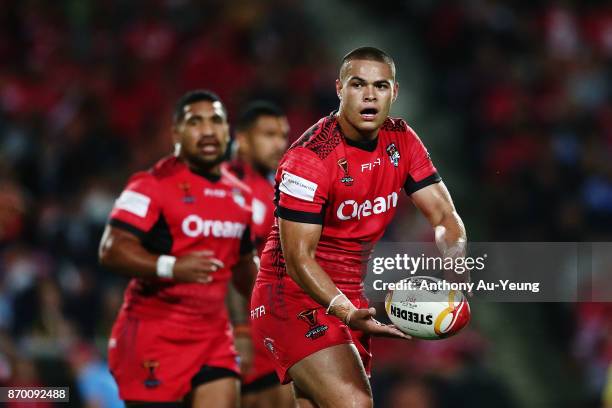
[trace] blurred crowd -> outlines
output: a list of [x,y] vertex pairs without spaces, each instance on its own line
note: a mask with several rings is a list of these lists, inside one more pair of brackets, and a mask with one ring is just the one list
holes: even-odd
[[[464,207],[483,208],[479,220],[486,220],[486,235],[480,239],[489,241],[610,241],[612,228],[612,76],[612,4],[604,1],[559,1],[506,2],[491,0],[471,0],[459,2],[446,0],[434,2],[385,2],[396,21],[409,22],[415,31],[422,34],[422,51],[431,65],[434,78],[433,99],[443,111],[449,111],[461,118],[457,136],[462,137],[464,161],[459,165],[469,169],[479,203],[464,203]],[[608,383],[606,407],[612,406],[612,308],[606,303],[581,303],[574,310],[574,339],[569,342],[569,350],[586,385],[590,406],[601,407],[602,392]],[[612,277],[612,265],[604,265],[603,276]],[[568,313],[558,308],[557,313]]]
[[219,94],[229,108],[230,120],[246,101],[264,98],[283,106],[296,133],[332,109],[335,96],[332,86],[335,70],[326,65],[326,51],[295,2],[286,0],[260,2],[167,0],[151,1],[108,1],[68,0],[55,2],[35,1],[0,1],[0,385],[72,385],[74,406],[94,401],[111,407],[115,401],[101,399],[116,392],[104,364],[105,343],[122,298],[125,280],[100,269],[97,263],[97,244],[115,198],[131,172],[145,168],[171,150],[170,129],[173,104],[188,89],[207,88]]
[[[171,109],[175,100],[187,89],[210,88],[226,102],[231,118],[247,101],[264,98],[279,103],[287,112],[293,137],[337,105],[333,84],[337,68],[327,45],[296,0],[249,1],[193,0],[120,1],[66,0],[54,2],[0,0],[0,385],[71,385],[74,405],[115,406],[112,381],[104,365],[105,342],[121,301],[125,280],[100,269],[96,261],[97,244],[116,195],[131,172],[145,168],[170,150]],[[465,119],[455,135],[463,139],[472,183],[478,185],[488,241],[555,241],[606,240],[612,227],[612,74],[612,7],[602,2],[532,2],[510,7],[494,1],[387,2],[398,21],[409,21],[412,32],[421,34],[422,49],[435,77],[432,111],[439,105]],[[386,407],[458,407],[452,396],[470,392],[481,400],[465,402],[466,406],[515,406],[506,389],[480,365],[490,345],[473,329],[462,337],[439,343],[404,344],[377,342],[373,388]],[[580,307],[575,348],[576,361],[583,365],[595,400],[601,394],[612,355],[612,327],[606,305]]]

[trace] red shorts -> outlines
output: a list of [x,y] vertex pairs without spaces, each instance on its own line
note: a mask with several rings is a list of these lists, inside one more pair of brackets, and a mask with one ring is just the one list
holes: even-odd
[[[325,309],[312,299],[303,295],[285,294],[280,298],[272,298],[272,285],[265,283],[256,283],[251,300],[252,318],[252,330],[254,334],[254,341],[264,345],[274,361],[276,371],[283,384],[289,383],[291,378],[287,371],[295,364],[306,357],[320,350],[341,344],[355,344],[367,373],[370,376],[371,356],[371,340],[370,336],[358,331],[351,330],[335,316],[325,314]],[[350,299],[357,308],[365,308],[369,306],[366,298]]]
[[168,402],[181,400],[191,389],[196,373],[200,384],[207,381],[199,378],[204,373],[210,373],[211,370],[201,370],[204,366],[218,368],[215,375],[221,372],[238,375],[239,371],[230,325],[225,321],[211,323],[214,327],[202,325],[190,326],[166,320],[152,319],[143,319],[132,315],[122,310],[113,327],[109,345],[109,362],[110,370],[118,384],[120,398],[125,401]]
[[[251,338],[253,345],[253,363],[251,369],[247,372],[242,372],[242,382],[243,386],[247,386],[254,383],[254,382],[270,375],[276,376],[276,366],[268,350],[262,342],[256,340],[257,338],[252,330],[251,334]],[[273,383],[268,385],[275,385]],[[277,383],[278,385],[278,378]]]

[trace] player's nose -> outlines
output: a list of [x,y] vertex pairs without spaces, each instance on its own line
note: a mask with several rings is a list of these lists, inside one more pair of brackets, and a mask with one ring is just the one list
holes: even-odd
[[376,95],[374,91],[373,87],[368,86],[364,88],[363,100],[366,102],[371,102],[376,100]]
[[204,121],[200,127],[200,129],[199,129],[201,137],[214,136],[214,129],[212,125],[212,124],[207,121]]

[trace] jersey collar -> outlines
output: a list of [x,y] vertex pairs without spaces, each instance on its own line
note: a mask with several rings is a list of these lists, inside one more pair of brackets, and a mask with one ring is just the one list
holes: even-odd
[[365,151],[372,152],[376,150],[379,137],[379,134],[374,140],[360,141],[355,141],[346,137],[343,133],[338,120],[337,119],[337,115],[338,111],[336,110],[330,114],[336,122],[336,129],[340,134],[342,138],[348,146],[354,147]]

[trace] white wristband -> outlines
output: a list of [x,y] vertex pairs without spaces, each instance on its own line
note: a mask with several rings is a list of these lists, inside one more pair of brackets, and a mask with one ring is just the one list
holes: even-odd
[[156,273],[160,278],[164,278],[173,279],[173,268],[176,261],[176,257],[167,255],[162,255],[158,257],[156,265]]
[[326,310],[326,314],[330,314],[330,311],[332,307],[333,307],[335,302],[338,298],[343,297],[348,301],[350,302],[346,296],[341,292],[332,298]]

